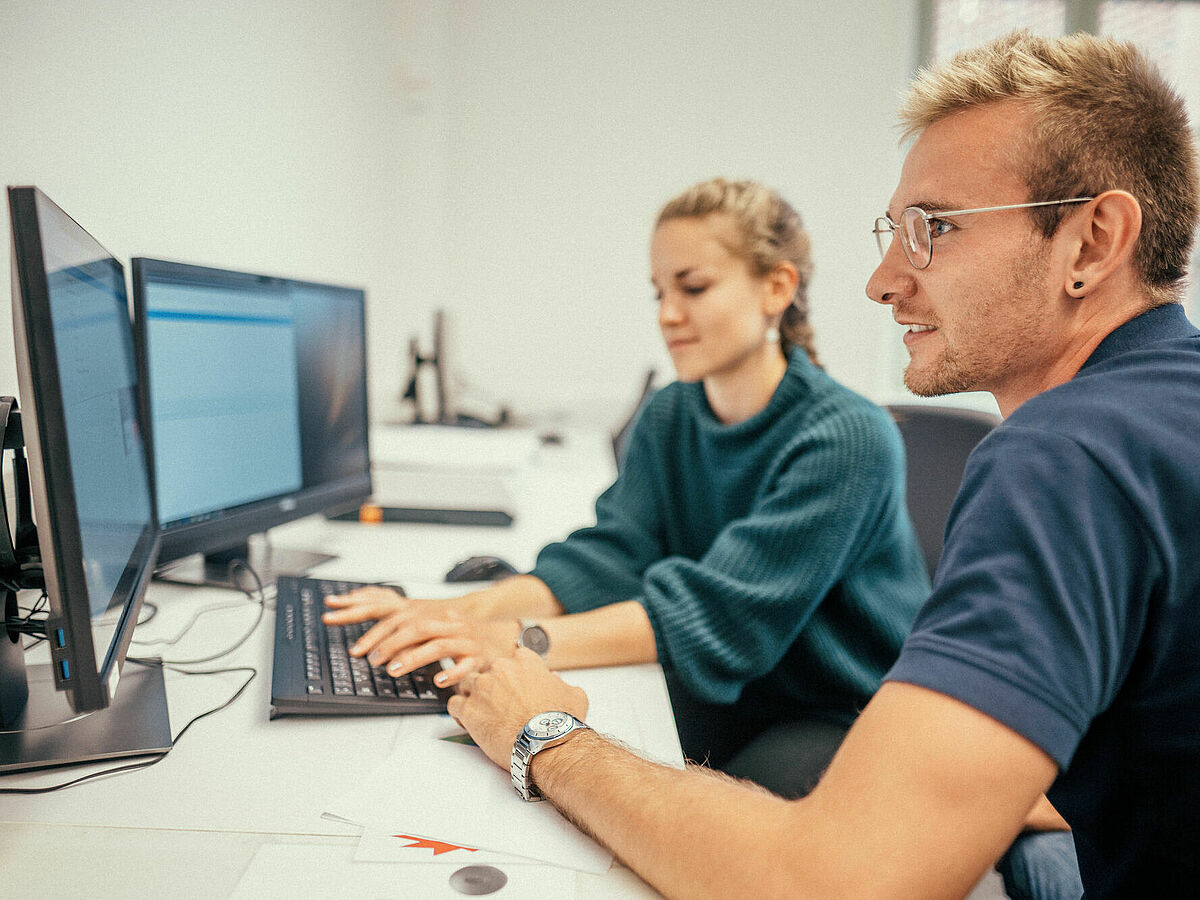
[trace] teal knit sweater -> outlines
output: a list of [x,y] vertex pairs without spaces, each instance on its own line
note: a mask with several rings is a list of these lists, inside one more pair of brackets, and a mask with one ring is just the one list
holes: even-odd
[[596,503],[596,523],[542,550],[532,573],[544,581],[569,613],[632,599],[644,605],[654,630],[660,659],[698,698],[728,705],[743,696],[779,715],[817,712],[847,721],[865,704],[894,660],[930,585],[905,504],[903,445],[889,414],[833,380],[795,349],[785,375],[766,408],[745,422],[724,426],[710,410],[701,383],[672,383],[656,393],[635,424],[619,477]]

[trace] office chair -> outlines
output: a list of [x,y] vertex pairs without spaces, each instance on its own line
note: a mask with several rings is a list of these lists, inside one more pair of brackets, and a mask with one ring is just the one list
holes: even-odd
[[905,446],[907,461],[907,501],[909,510],[931,579],[936,571],[942,551],[946,520],[960,485],[967,458],[976,445],[1001,419],[996,415],[980,411],[929,405],[888,405],[887,409],[899,427]]
[[652,368],[646,374],[643,386],[637,401],[631,413],[619,428],[612,436],[612,447],[618,471],[622,465],[633,424],[639,414],[648,402],[655,390],[654,384],[656,377],[656,370]]

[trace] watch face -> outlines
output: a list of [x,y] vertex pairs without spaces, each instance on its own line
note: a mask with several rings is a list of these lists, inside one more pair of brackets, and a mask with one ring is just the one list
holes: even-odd
[[575,721],[572,716],[564,712],[553,711],[541,714],[533,718],[525,727],[526,734],[533,739],[544,740],[562,736],[571,730]]
[[520,645],[525,647],[544,657],[548,654],[549,644],[549,637],[543,628],[538,625],[530,625],[523,628],[520,637]]

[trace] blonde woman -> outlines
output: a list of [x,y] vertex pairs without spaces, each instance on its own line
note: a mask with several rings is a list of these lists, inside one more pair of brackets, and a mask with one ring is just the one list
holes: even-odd
[[329,623],[379,619],[353,650],[400,673],[449,655],[458,663],[441,677],[448,685],[534,638],[550,665],[559,669],[656,661],[664,665],[685,755],[795,797],[810,789],[896,656],[929,584],[905,504],[903,450],[898,432],[886,412],[836,382],[818,365],[808,318],[809,240],[794,209],[776,193],[756,183],[716,179],[696,185],[664,206],[654,228],[649,255],[660,328],[678,378],[656,394],[635,423],[617,481],[596,502],[596,524],[543,549],[533,570],[452,601],[407,600],[373,588],[330,601]]

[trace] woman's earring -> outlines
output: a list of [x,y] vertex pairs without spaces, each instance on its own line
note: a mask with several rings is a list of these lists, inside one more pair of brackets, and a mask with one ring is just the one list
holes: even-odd
[[780,342],[780,333],[778,327],[773,325],[768,327],[765,333],[765,339],[767,343],[776,344]]

